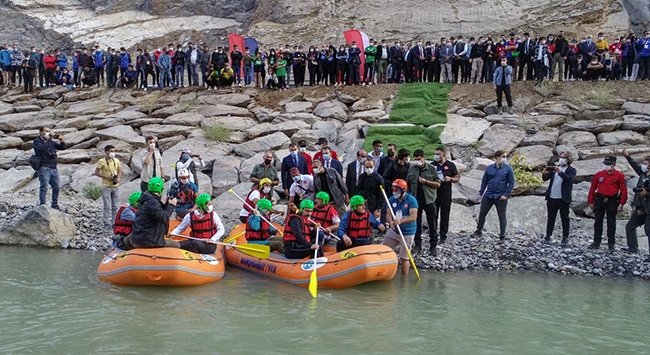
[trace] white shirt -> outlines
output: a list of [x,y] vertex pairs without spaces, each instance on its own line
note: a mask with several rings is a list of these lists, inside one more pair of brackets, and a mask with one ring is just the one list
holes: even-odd
[[[563,178],[557,173],[555,173],[554,176],[549,197],[552,199],[561,199],[562,197],[562,186]],[[562,167],[559,169],[563,172],[567,171],[566,170],[566,167]]]
[[301,175],[301,180],[299,183],[293,182],[289,189],[289,193],[290,197],[294,197],[297,195],[302,199],[314,199],[314,186],[313,177],[310,175]]
[[198,55],[198,51],[195,49],[191,51],[190,60],[191,58],[191,64],[196,64]]
[[370,156],[373,160],[375,164],[374,165],[374,171],[376,171],[378,170],[380,166],[381,158],[384,156],[383,151],[381,152],[380,153],[378,156],[374,155],[374,151],[370,153]]
[[[217,232],[209,239],[214,242],[219,241],[224,234],[225,233],[225,229],[216,211],[212,211],[212,216],[213,220],[217,227]],[[191,214],[189,213],[185,215],[182,221],[172,232],[172,234],[180,234],[184,231],[190,226],[191,222]],[[194,211],[190,213],[194,213],[198,217],[203,217],[203,213],[199,212],[199,209]]]
[[[187,169],[190,174],[189,181],[195,184],[197,180],[194,175],[189,168],[189,167],[193,160],[189,159],[184,163],[180,161],[179,160],[176,164],[176,172],[177,172],[181,169]],[[202,160],[201,158],[200,163],[201,168],[205,168],[205,163],[203,159]]]
[[[260,190],[254,189],[256,190],[251,191],[249,195],[248,194],[248,199],[252,202],[253,202],[260,199],[261,195],[259,191]],[[248,217],[250,213],[244,208],[242,208],[242,210],[240,212],[240,217]],[[257,206],[250,206],[254,208]]]

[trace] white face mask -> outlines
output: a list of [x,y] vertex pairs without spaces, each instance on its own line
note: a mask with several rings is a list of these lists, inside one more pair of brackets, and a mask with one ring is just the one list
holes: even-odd
[[155,143],[150,143],[148,147],[149,147],[150,150],[153,150],[155,147]]
[[640,167],[642,172],[644,173],[648,172],[648,165],[644,163],[645,164],[641,164]]
[[315,146],[317,150],[321,150],[322,146],[323,145],[317,144]]
[[365,170],[366,174],[371,175],[374,171],[374,169],[372,168],[365,168]]
[[326,160],[330,160],[330,156],[331,158],[330,154],[322,154],[323,159]]
[[415,160],[411,163],[414,163],[412,164],[418,167],[422,167],[424,164],[424,162],[420,160]]
[[44,135],[45,138],[48,139],[51,137],[51,132],[45,132]]
[[213,207],[212,205],[208,205],[205,209],[205,212],[208,213],[208,214],[213,212]]
[[319,174],[320,172],[320,168],[313,168],[313,173],[315,174]]
[[613,165],[608,165],[604,164],[603,166],[604,170],[609,171],[611,171],[613,169]]
[[392,194],[394,198],[399,199],[401,197],[402,193],[400,192],[393,192]]
[[501,159],[500,157],[500,161],[502,165],[506,165],[507,163],[507,158],[502,157]]
[[271,191],[271,187],[264,187],[263,189],[263,193],[266,194],[267,194]]
[[565,158],[560,158],[559,161],[558,160],[560,166],[566,166],[567,164],[567,159]]
[[109,158],[115,158],[116,154],[114,152],[110,152],[108,155]]
[[360,163],[364,163],[367,159],[368,158],[359,158],[356,160]]
[[301,181],[301,176],[299,175],[294,176],[292,177],[293,181],[297,183]]
[[306,147],[301,147],[299,148],[300,152],[305,152],[306,151]]
[[433,160],[437,162],[441,160],[441,156],[439,154],[435,154],[433,158]]

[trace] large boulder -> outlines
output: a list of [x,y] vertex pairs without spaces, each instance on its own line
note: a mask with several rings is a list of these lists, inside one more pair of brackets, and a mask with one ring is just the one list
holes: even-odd
[[65,94],[69,92],[69,88],[62,86],[56,86],[52,87],[46,88],[38,92],[37,96],[39,99],[52,100],[56,100],[58,99]]
[[[599,171],[603,170],[603,158],[594,158],[596,159],[581,160],[575,161],[571,165],[576,169],[576,182],[586,181],[590,181],[594,174]],[[622,173],[628,177],[635,177],[636,175],[631,167],[627,162],[625,158],[619,157],[616,164],[616,169],[620,170]]]
[[485,156],[492,156],[496,151],[501,150],[506,152],[510,152],[519,145],[526,135],[525,131],[521,128],[513,125],[496,124],[493,125],[485,131],[479,143],[478,152]]
[[88,128],[92,128],[100,130],[113,127],[115,126],[119,126],[124,125],[125,121],[123,119],[119,118],[102,118],[98,119],[94,119],[87,122],[86,127]]
[[323,118],[331,118],[336,119],[342,121],[348,121],[347,106],[343,103],[337,100],[332,100],[319,103],[313,111],[316,116]]
[[556,128],[543,128],[538,131],[532,135],[525,137],[521,142],[520,146],[545,145],[550,147],[554,147],[558,139],[559,135],[559,130]]
[[588,131],[597,134],[605,132],[609,132],[614,131],[618,129],[623,125],[623,121],[619,120],[597,120],[595,121],[576,121],[564,124],[562,128],[564,132],[573,131]]
[[593,147],[598,145],[598,143],[595,135],[589,132],[581,131],[571,131],[573,132],[568,132],[561,135],[558,140],[558,144],[563,145],[570,145],[577,148],[588,148]]
[[0,101],[0,115],[4,115],[12,113],[14,113],[14,106],[10,104]]
[[20,147],[23,143],[22,139],[18,137],[14,137],[9,136],[0,138],[0,150],[12,148],[16,148]]
[[309,110],[314,106],[311,102],[301,101],[297,101],[295,102],[290,102],[286,103],[285,107],[285,112],[288,113],[305,112]]
[[72,104],[64,111],[66,115],[70,116],[91,115],[100,113],[109,114],[119,111],[123,108],[122,105],[108,102],[108,100],[97,100],[93,101],[84,101]]
[[88,150],[84,149],[67,149],[65,150],[58,151],[57,156],[57,162],[64,164],[75,164],[83,162],[87,162],[91,161],[92,157],[92,153]]
[[304,122],[300,121],[287,121],[280,123],[276,124],[270,123],[264,123],[256,125],[252,127],[245,132],[248,138],[251,139],[270,134],[278,131],[283,133],[290,137],[294,134],[301,129],[309,129],[310,125]]
[[15,222],[0,229],[0,244],[25,245],[36,245],[50,247],[66,247],[69,241],[76,238],[76,228],[72,216],[58,210],[47,207],[44,205],[40,205],[33,208]]
[[451,207],[450,213],[449,224],[449,233],[454,234],[468,234],[474,232],[476,229],[476,220],[474,219],[473,212],[472,208],[459,204],[453,203]]
[[609,110],[598,110],[594,111],[586,110],[583,110],[574,112],[574,116],[576,120],[585,120],[589,121],[602,120],[619,120],[624,116],[625,111],[621,110],[615,110],[617,111]]
[[136,111],[130,111],[124,110],[109,115],[105,118],[111,118],[120,119],[126,122],[129,122],[134,120],[147,118],[147,115],[144,113]]
[[185,113],[175,114],[164,119],[163,124],[168,125],[174,125],[195,126],[200,126],[202,121],[205,119],[205,116],[194,112],[187,112]]
[[447,146],[456,146],[467,147],[476,143],[491,125],[491,123],[482,118],[476,117],[467,117],[454,114],[447,114],[447,123],[444,129],[440,135],[441,142]]
[[54,114],[51,112],[28,112],[22,113],[0,115],[0,130],[7,132],[13,132],[21,130],[34,129],[38,129],[43,126],[54,126],[55,123],[54,118]]
[[216,125],[220,125],[229,129],[232,131],[244,131],[249,129],[257,124],[253,119],[246,117],[237,117],[220,116],[216,117],[210,117],[203,119],[201,123],[201,127],[206,127]]
[[646,132],[650,127],[650,115],[646,116],[647,115],[624,115],[623,118],[623,123],[622,130],[631,130],[635,131]]
[[650,115],[650,104],[646,103],[639,103],[630,101],[626,101],[622,106],[622,109],[629,113],[636,114],[646,115]]
[[371,100],[364,98],[362,98],[354,103],[351,107],[352,111],[361,111],[376,110],[383,111],[384,109],[384,105],[382,100]]
[[526,129],[528,128],[557,127],[567,122],[567,116],[559,115],[540,115],[531,113],[530,115],[505,114],[501,115],[488,115],[485,119],[490,122],[494,123],[498,123],[516,125],[520,126]]
[[[243,204],[233,193],[228,192],[217,195],[213,203],[213,205],[220,217],[226,230],[231,230],[235,225],[240,224],[239,217],[240,210],[242,209]],[[245,199],[251,188],[251,182],[243,182],[233,186],[233,191],[240,196]]]
[[532,111],[537,112],[542,114],[557,115],[571,116],[572,112],[570,108],[563,102],[551,101],[545,101],[535,106]]
[[96,129],[87,129],[79,131],[64,134],[65,143],[69,146],[73,146],[81,143],[88,140],[92,139],[95,135]]
[[532,145],[534,146],[529,146],[517,148],[514,153],[522,156],[526,159],[523,160],[528,164],[534,169],[538,169],[542,168],[547,165],[550,160],[553,156],[552,148],[542,145]]
[[[178,143],[164,152],[163,157],[163,164],[165,172],[165,175],[168,175],[171,167],[173,167],[180,157],[180,153],[183,148],[190,148],[193,154],[199,155],[204,159],[207,166],[211,166],[213,161],[216,156],[227,155],[230,150],[230,146],[227,144],[214,142],[203,137],[198,136],[196,137],[192,137]],[[134,164],[134,160],[143,160],[143,155],[142,151],[137,159],[138,155],[134,151],[132,162],[132,168]],[[141,169],[142,162],[141,161],[136,164],[139,164]]]
[[137,147],[140,147],[145,145],[144,137],[140,136],[131,126],[124,125],[120,125],[97,131],[96,134],[98,136],[105,139],[115,139],[123,141]]
[[34,171],[30,168],[24,168],[20,169],[12,168],[11,169],[4,171],[0,174],[0,193],[13,192],[18,190],[28,184],[35,176]]
[[27,161],[33,153],[30,151],[26,151],[15,149],[4,149],[0,151],[0,169],[9,169],[18,165],[27,165]]
[[212,193],[214,195],[218,195],[224,193],[230,188],[240,183],[240,174],[241,160],[238,158],[231,155],[220,156],[216,156],[213,164]]
[[293,113],[281,114],[277,115],[274,119],[272,119],[273,123],[281,122],[299,120],[297,121],[302,121],[309,124],[313,124],[321,119],[320,118],[310,113],[302,112],[297,113]]
[[250,158],[257,153],[269,150],[276,150],[276,149],[288,147],[290,140],[288,136],[281,132],[276,132],[266,136],[259,137],[255,139],[233,146],[233,152],[237,155],[244,158]]
[[600,145],[633,145],[646,144],[646,137],[639,133],[631,131],[617,131],[611,132],[600,133],[597,138]]
[[74,128],[80,130],[86,128],[87,123],[91,120],[92,116],[88,115],[89,116],[79,116],[66,119],[57,122],[55,128]]
[[373,110],[361,111],[357,112],[351,115],[351,119],[355,120],[360,119],[371,122],[377,122],[383,119],[388,117],[385,111],[377,109],[371,109]]
[[221,116],[250,116],[248,109],[234,106],[219,104],[214,105],[204,106],[198,106],[197,111],[200,114],[206,117]]
[[154,136],[159,138],[163,138],[181,135],[184,136],[188,136],[193,127],[189,126],[181,125],[175,125],[167,124],[163,125],[157,124],[153,124],[151,125],[145,125],[140,128],[141,134],[146,137],[147,136]]
[[101,95],[106,89],[100,87],[96,87],[88,90],[82,90],[72,91],[68,92],[63,95],[63,102],[75,102],[85,100],[89,100],[97,97]]
[[208,95],[204,95],[200,96],[197,100],[200,104],[209,105],[217,105],[217,104],[234,106],[243,107],[247,107],[251,101],[251,97],[246,94],[232,93],[230,94]]

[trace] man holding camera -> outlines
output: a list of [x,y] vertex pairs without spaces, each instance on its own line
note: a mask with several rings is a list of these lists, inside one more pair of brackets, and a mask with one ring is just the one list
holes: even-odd
[[155,137],[151,136],[147,136],[145,140],[146,142],[146,148],[143,154],[143,163],[141,173],[141,191],[143,192],[147,191],[150,179],[154,177],[164,178],[164,174],[162,158],[161,154],[157,146]]
[[34,154],[38,157],[40,162],[38,172],[40,186],[39,193],[39,204],[43,206],[46,202],[47,184],[49,183],[52,188],[52,202],[51,207],[60,210],[58,203],[58,197],[60,189],[59,180],[59,176],[57,168],[57,150],[64,150],[66,146],[62,135],[51,134],[49,127],[41,127],[39,130],[39,136],[34,140],[33,144]]
[[118,189],[122,176],[121,162],[115,157],[115,147],[112,145],[108,145],[104,147],[105,156],[98,161],[94,174],[102,179],[102,189],[103,211],[104,226],[107,228],[112,228],[112,224],[116,216],[119,196],[118,195]]
[[646,236],[650,239],[650,214],[648,214],[650,207],[650,176],[649,168],[650,164],[650,157],[646,157],[641,164],[633,159],[625,148],[623,154],[631,166],[639,176],[636,186],[633,190],[635,194],[632,201],[632,206],[633,210],[626,226],[627,251],[631,253],[638,253],[638,243],[636,229],[640,226],[644,226]]

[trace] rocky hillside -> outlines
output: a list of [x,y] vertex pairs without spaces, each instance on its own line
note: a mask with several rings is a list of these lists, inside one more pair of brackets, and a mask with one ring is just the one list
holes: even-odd
[[375,38],[411,40],[418,38],[431,39],[455,35],[499,34],[511,31],[532,30],[540,34],[561,29],[574,34],[596,33],[602,30],[610,35],[619,35],[632,29],[639,31],[650,25],[650,3],[645,0],[606,0],[602,1],[574,0],[559,2],[551,0],[502,1],[498,0],[427,1],[407,0],[402,1],[284,0],[152,1],[94,0],[1,0],[0,5],[0,30],[4,40],[36,45],[57,46],[68,49],[74,45],[99,43],[103,46],[132,47],[138,44],[150,46],[161,43],[195,41],[225,44],[227,32],[237,32],[257,37],[264,45],[275,46],[281,43],[334,43],[342,41],[342,31],[353,27],[362,29]]

